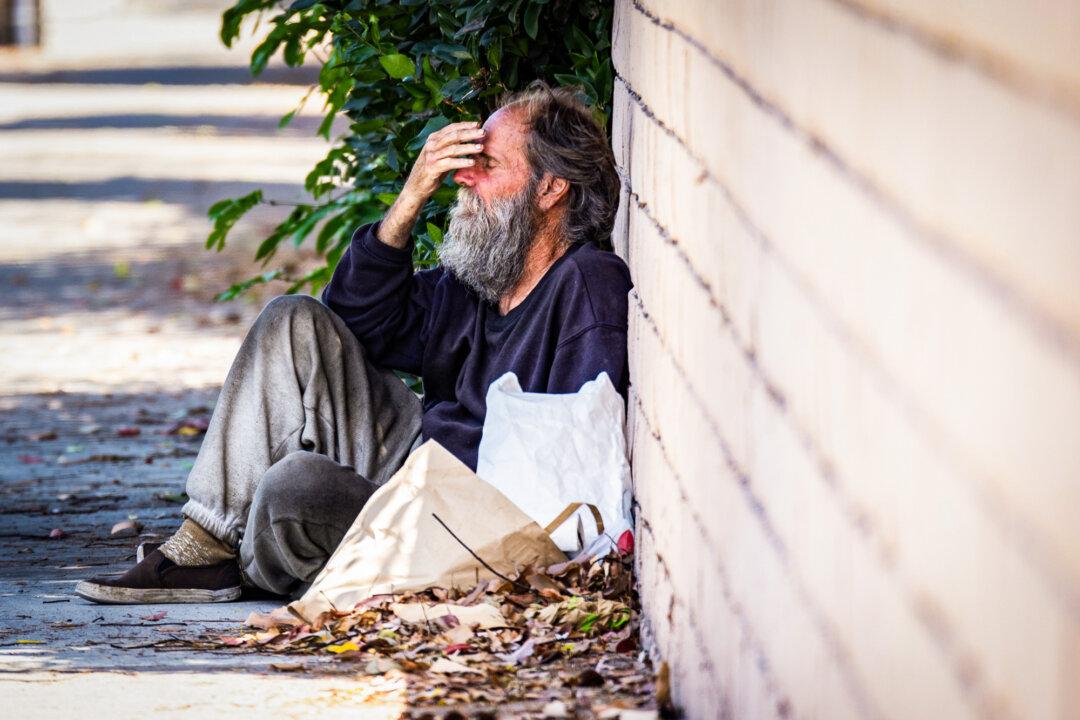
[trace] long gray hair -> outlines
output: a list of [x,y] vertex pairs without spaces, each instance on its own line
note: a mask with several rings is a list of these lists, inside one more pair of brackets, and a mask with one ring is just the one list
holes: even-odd
[[570,186],[568,210],[563,219],[564,237],[570,242],[591,242],[604,249],[611,249],[610,237],[619,199],[620,183],[611,149],[605,131],[594,118],[589,107],[579,99],[577,89],[564,87],[552,88],[542,81],[535,81],[522,91],[506,96],[500,104],[500,108],[513,108],[523,111],[523,119],[530,129],[527,144],[527,157],[536,183],[546,173],[567,180]]

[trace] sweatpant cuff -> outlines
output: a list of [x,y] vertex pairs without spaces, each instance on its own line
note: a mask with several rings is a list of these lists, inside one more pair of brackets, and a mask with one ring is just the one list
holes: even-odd
[[239,522],[231,522],[225,517],[190,498],[181,511],[184,516],[192,520],[218,539],[235,550],[239,547],[241,535],[241,528]]

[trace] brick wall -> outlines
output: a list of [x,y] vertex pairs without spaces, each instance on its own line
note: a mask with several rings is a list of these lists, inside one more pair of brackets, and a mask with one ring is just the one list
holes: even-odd
[[885,0],[616,0],[614,139],[625,186],[615,245],[632,269],[630,429],[639,517],[639,578],[652,641],[671,667],[677,703],[697,718],[1078,718],[1080,708],[1080,4],[1072,2]]

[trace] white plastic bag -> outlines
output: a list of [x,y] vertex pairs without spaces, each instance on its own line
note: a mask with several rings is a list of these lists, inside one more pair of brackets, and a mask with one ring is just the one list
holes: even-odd
[[589,510],[583,507],[551,534],[556,545],[565,552],[576,552],[587,547],[591,554],[607,554],[625,531],[631,529],[630,512],[631,494],[630,469],[626,454],[624,429],[625,407],[606,372],[584,384],[576,394],[524,393],[515,374],[508,372],[490,384],[486,399],[486,416],[479,449],[477,475],[494,486],[541,526],[546,526],[572,502],[592,504],[599,510],[605,530],[601,536]]

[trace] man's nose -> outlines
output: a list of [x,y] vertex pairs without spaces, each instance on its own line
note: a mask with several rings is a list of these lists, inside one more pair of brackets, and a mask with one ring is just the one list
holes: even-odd
[[472,188],[475,183],[475,177],[473,168],[461,168],[454,173],[453,177],[453,181],[459,185],[461,185]]

